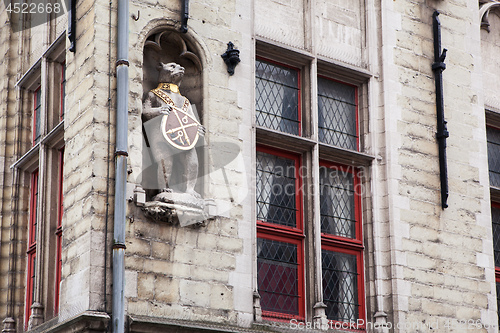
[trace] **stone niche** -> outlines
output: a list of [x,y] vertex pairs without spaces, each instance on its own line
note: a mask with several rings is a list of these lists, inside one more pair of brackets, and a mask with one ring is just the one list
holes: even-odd
[[[194,149],[198,160],[196,182],[194,187],[195,195],[190,194],[181,178],[185,177],[183,170],[187,169],[183,155],[190,153],[182,150],[177,151],[168,146],[165,147],[172,150],[172,168],[173,172],[169,173],[168,186],[158,175],[165,166],[151,147],[151,133],[160,130],[161,125],[149,125],[143,118],[143,165],[141,185],[145,192],[146,198],[143,208],[145,215],[154,220],[184,226],[198,226],[203,225],[210,219],[209,210],[213,201],[204,198],[204,170],[205,150],[204,137],[200,136]],[[143,56],[143,91],[142,102],[146,101],[149,92],[158,87],[159,64],[177,63],[184,68],[184,76],[179,87],[180,94],[189,100],[194,115],[202,125],[203,120],[203,89],[202,62],[195,44],[185,35],[173,30],[165,29],[151,33],[145,42]],[[164,116],[158,116],[157,119],[164,119]],[[199,126],[202,132],[204,130],[203,126]],[[145,111],[143,105],[143,117]],[[156,123],[161,124],[160,120]]]

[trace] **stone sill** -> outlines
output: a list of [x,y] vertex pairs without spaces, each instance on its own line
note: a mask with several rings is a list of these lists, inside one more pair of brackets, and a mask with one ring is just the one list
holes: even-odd
[[61,322],[58,322],[59,318],[55,318],[44,323],[28,331],[30,333],[36,333],[73,332],[71,333],[80,332],[104,332],[108,331],[108,325],[111,317],[106,313],[97,311],[85,311],[73,317]]
[[147,333],[170,332],[181,333],[210,332],[249,333],[261,333],[265,332],[288,333],[295,333],[299,332],[312,333],[322,333],[326,332],[333,333],[344,333],[347,331],[333,330],[324,331],[320,330],[300,329],[293,329],[286,323],[277,323],[271,322],[253,323],[250,328],[236,326],[227,324],[180,320],[156,317],[128,315],[128,322],[129,332],[138,333]]

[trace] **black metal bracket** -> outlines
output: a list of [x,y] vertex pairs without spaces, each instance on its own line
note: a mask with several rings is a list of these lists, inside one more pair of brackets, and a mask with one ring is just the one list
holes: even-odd
[[182,7],[181,19],[181,23],[180,32],[183,33],[187,33],[188,29],[187,22],[188,22],[189,14],[189,0],[183,0]]
[[234,70],[236,66],[240,61],[239,55],[240,51],[234,48],[234,45],[231,41],[227,43],[227,49],[224,54],[220,55],[223,59],[227,66],[227,70],[230,75],[234,75]]
[[69,25],[68,30],[68,38],[70,42],[70,44],[69,51],[75,53],[76,51],[76,1],[78,0],[70,0],[70,8],[68,14],[68,21]]
[[436,10],[433,14],[433,25],[434,47],[434,62],[431,66],[435,76],[436,101],[437,121],[437,130],[436,137],[438,142],[439,152],[440,181],[441,187],[441,204],[443,209],[448,207],[447,201],[449,193],[448,186],[447,164],[446,151],[446,140],[449,136],[449,133],[447,129],[447,123],[444,118],[443,80],[442,77],[442,73],[446,68],[445,61],[447,49],[443,49],[441,53],[441,26],[438,18],[439,12]]

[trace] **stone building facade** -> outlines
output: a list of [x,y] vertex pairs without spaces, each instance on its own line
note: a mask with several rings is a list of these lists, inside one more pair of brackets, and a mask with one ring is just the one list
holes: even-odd
[[[0,315],[3,332],[149,331],[181,332],[342,331],[393,332],[497,332],[500,283],[500,180],[500,100],[495,89],[500,82],[496,55],[500,53],[500,2],[492,0],[172,0],[128,2],[127,27],[118,31],[122,1],[72,0],[65,2],[28,2],[37,6],[35,13],[23,13],[22,2],[5,1],[0,4],[0,73],[0,271]],[[195,190],[201,196],[203,218],[192,217],[190,208],[155,202],[164,186],[155,175],[162,166],[151,147],[151,130],[142,118],[148,93],[158,85],[158,63],[178,62],[185,70],[180,92],[189,100],[204,130],[196,148],[198,163]],[[445,62],[443,77],[444,113],[449,134],[446,150],[448,193],[446,206],[442,200],[436,114],[437,110],[434,63]],[[125,96],[127,149],[116,149],[120,83],[129,85]],[[442,47],[447,49],[446,59],[434,59],[433,13],[439,12]],[[231,41],[240,54],[232,76],[222,56]],[[119,159],[126,159],[125,186],[118,190]],[[118,41],[126,34],[127,60],[117,57]],[[123,225],[125,236],[123,245],[115,233],[117,224]],[[124,254],[122,272],[113,260],[119,251]],[[116,213],[115,197],[125,202],[122,216]],[[124,308],[124,320],[117,323],[116,308]],[[122,275],[123,289],[113,279]],[[126,66],[127,79],[118,78]],[[181,151],[171,159],[182,161]],[[186,165],[173,166],[184,172]]]

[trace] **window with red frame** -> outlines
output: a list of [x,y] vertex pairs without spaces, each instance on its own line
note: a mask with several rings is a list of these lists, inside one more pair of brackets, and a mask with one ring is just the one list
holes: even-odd
[[320,208],[322,253],[323,299],[327,306],[326,313],[328,319],[337,321],[348,322],[364,319],[364,313],[363,262],[363,251],[361,218],[361,205],[360,194],[355,192],[359,185],[359,180],[356,174],[357,168],[325,162],[320,162]]
[[304,318],[304,261],[303,257],[304,237],[301,208],[302,200],[300,192],[301,182],[299,175],[300,157],[289,153],[263,147],[257,147],[257,184],[256,188],[257,206],[257,250],[258,288],[261,299],[262,313],[264,317],[278,319]]
[[34,95],[33,121],[33,144],[35,144],[39,141],[41,134],[41,87],[40,87],[35,90]]
[[[489,172],[490,186],[495,187],[500,187],[500,129],[491,126],[487,126],[486,130],[487,132],[487,138],[488,160]],[[492,202],[491,206],[492,226],[493,238],[494,256],[496,280],[497,298],[497,303],[500,309],[500,203]],[[500,324],[500,311],[499,312],[498,319]]]
[[29,219],[28,248],[27,255],[27,273],[26,294],[25,325],[27,325],[31,312],[31,306],[33,302],[35,289],[34,286],[36,275],[36,256],[37,226],[38,211],[37,207],[38,197],[38,170],[37,170],[31,174],[30,194]]
[[61,63],[61,77],[60,94],[61,98],[60,105],[60,120],[64,119],[65,107],[65,100],[66,80],[66,66],[64,62],[62,65]]
[[258,58],[256,62],[256,121],[257,125],[282,132],[301,136],[300,90],[300,70],[271,61]]
[[55,288],[54,313],[58,315],[59,309],[59,302],[60,288],[62,265],[62,228],[63,206],[63,178],[64,156],[64,147],[59,152],[58,189],[58,216],[56,232],[56,273]]
[[359,145],[357,102],[357,87],[320,76],[318,78],[318,115],[319,141],[331,145],[352,150],[359,150]]
[[[500,309],[500,266],[500,203],[492,203],[491,211],[492,221],[493,240],[494,254],[495,270],[496,278],[497,300],[498,309]],[[498,315],[499,319],[500,324],[500,310]]]
[[489,173],[490,185],[496,187],[500,187],[500,130],[495,127],[487,126],[487,141],[488,157]]

